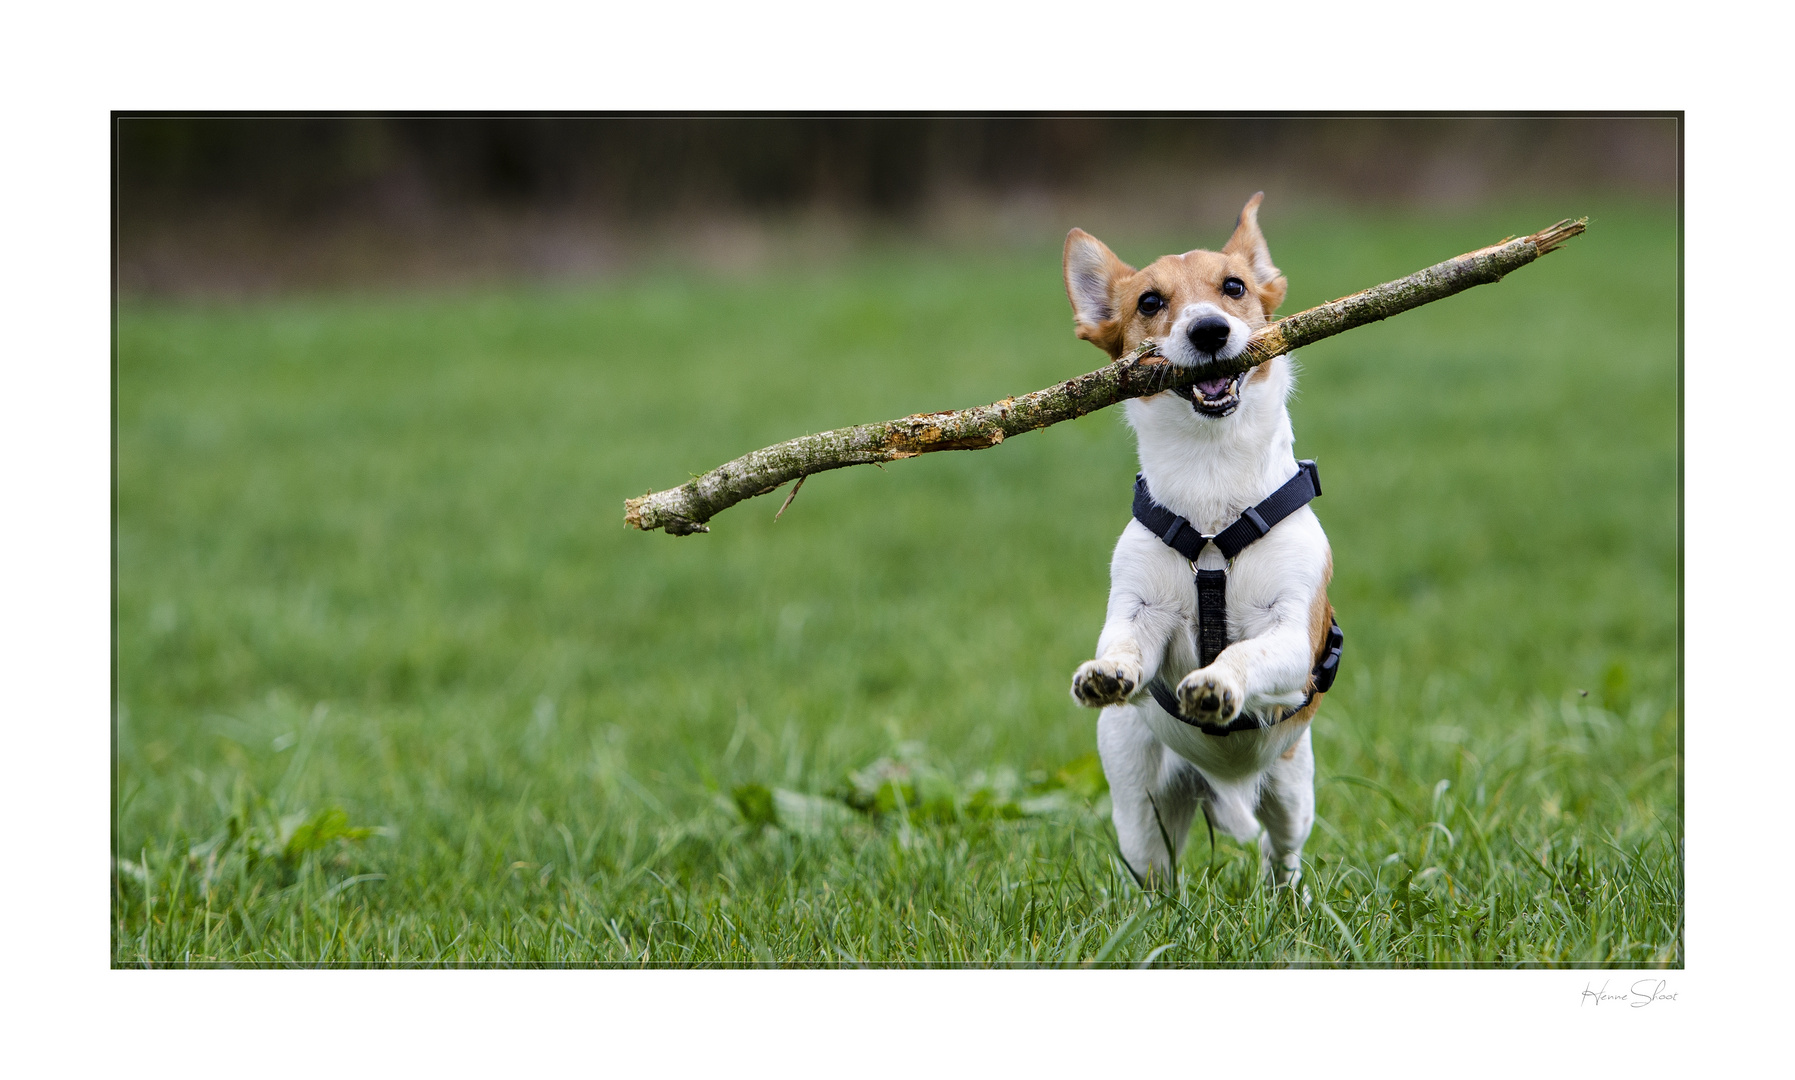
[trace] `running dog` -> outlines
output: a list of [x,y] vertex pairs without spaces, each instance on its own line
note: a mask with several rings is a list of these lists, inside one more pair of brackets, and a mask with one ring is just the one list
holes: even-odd
[[[1199,808],[1214,828],[1243,842],[1258,840],[1264,872],[1277,886],[1295,883],[1314,814],[1311,722],[1338,666],[1341,638],[1327,594],[1333,563],[1326,536],[1307,502],[1321,492],[1314,464],[1295,460],[1287,400],[1294,384],[1291,357],[1281,356],[1243,373],[1127,401],[1125,415],[1137,438],[1140,467],[1132,518],[1114,549],[1107,615],[1093,659],[1076,668],[1070,692],[1078,703],[1101,709],[1097,735],[1122,855],[1143,886],[1168,880]],[[1171,366],[1195,368],[1237,355],[1287,295],[1287,281],[1273,263],[1257,220],[1262,192],[1247,202],[1223,250],[1166,255],[1137,271],[1080,228],[1071,230],[1064,246],[1064,276],[1078,335],[1117,358],[1151,337]]]

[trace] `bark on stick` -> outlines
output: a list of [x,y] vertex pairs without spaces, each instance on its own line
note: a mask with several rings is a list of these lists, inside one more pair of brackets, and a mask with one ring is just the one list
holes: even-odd
[[744,455],[678,487],[626,500],[625,523],[641,530],[662,529],[675,536],[708,531],[707,520],[732,505],[812,474],[853,465],[899,460],[934,451],[984,449],[1011,436],[1076,418],[1125,400],[1244,371],[1303,346],[1501,278],[1585,231],[1587,218],[1562,221],[1534,234],[1467,253],[1407,276],[1286,317],[1257,331],[1239,355],[1196,367],[1176,368],[1159,356],[1151,340],[1104,367],[1042,390],[969,409],[916,415],[804,436]]

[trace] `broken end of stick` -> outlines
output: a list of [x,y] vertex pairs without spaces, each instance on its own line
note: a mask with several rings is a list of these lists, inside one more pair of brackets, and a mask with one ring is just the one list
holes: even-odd
[[1538,253],[1542,255],[1552,252],[1569,240],[1585,231],[1589,220],[1586,216],[1578,219],[1565,219],[1527,238],[1528,242],[1534,245]]
[[643,531],[662,530],[671,535],[685,535],[710,532],[709,527],[702,522],[695,521],[657,506],[654,501],[658,493],[651,492],[641,497],[625,499],[625,522],[627,526]]

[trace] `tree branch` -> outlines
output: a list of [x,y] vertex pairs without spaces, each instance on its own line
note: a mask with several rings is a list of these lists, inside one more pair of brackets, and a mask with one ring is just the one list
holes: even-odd
[[1464,254],[1407,276],[1289,316],[1258,330],[1238,356],[1195,367],[1176,368],[1159,356],[1151,340],[1100,369],[1036,392],[969,409],[916,415],[804,436],[744,455],[678,487],[626,500],[625,523],[641,530],[663,529],[674,536],[708,531],[707,520],[732,505],[812,474],[853,465],[898,460],[936,451],[981,449],[999,444],[1008,437],[1075,418],[1125,400],[1244,371],[1303,346],[1483,284],[1490,283],[1552,251],[1585,230],[1586,218],[1562,221],[1540,232]]

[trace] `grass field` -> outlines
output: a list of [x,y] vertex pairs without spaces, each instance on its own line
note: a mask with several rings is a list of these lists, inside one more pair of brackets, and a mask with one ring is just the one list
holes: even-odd
[[[591,286],[239,303],[125,302],[117,322],[114,964],[1683,964],[1678,680],[1678,293],[1675,207],[1591,200],[1429,217],[1325,214],[1264,219],[1295,310],[1579,211],[1594,216],[1588,235],[1510,279],[1307,349],[1293,412],[1300,454],[1320,460],[1346,660],[1316,724],[1318,823],[1306,852],[1309,904],[1261,888],[1252,851],[1197,831],[1172,898],[1144,897],[1118,867],[1094,750],[1094,720],[1065,690],[1103,620],[1108,551],[1129,513],[1133,442],[1114,411],[990,449],[815,476],[777,524],[777,496],[737,506],[692,539],[626,532],[620,502],[794,433],[998,399],[1098,366],[1101,354],[1072,338],[1053,234],[1031,250],[932,252],[890,243],[833,263],[722,277],[653,269]],[[1133,261],[1225,237],[1104,237]]]

